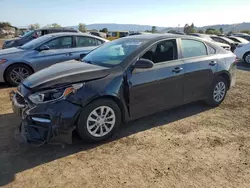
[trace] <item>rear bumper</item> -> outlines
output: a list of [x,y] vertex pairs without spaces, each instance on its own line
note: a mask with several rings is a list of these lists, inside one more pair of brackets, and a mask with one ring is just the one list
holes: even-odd
[[54,103],[49,104],[49,103],[40,105],[30,106],[26,103],[24,107],[15,100],[15,93],[12,97],[12,106],[13,110],[17,116],[21,117],[21,123],[19,129],[18,127],[19,133],[19,138],[22,138],[23,142],[39,146],[48,143],[63,143],[72,144],[72,132],[75,128],[75,124],[79,113],[81,109],[81,107],[73,104],[65,100]]
[[231,76],[231,80],[229,89],[235,86],[236,80],[236,71],[237,67],[235,63],[234,63],[231,67],[229,71],[229,72]]
[[234,53],[238,59],[243,59],[243,57],[245,53],[245,49],[242,47],[240,48],[236,48],[234,52]]

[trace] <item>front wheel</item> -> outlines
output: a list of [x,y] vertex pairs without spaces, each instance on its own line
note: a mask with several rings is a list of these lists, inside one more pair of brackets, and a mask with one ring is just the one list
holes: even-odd
[[5,75],[5,79],[7,83],[8,84],[12,86],[16,86],[22,81],[33,73],[33,71],[29,66],[22,64],[13,64],[7,69]]
[[249,64],[250,64],[250,52],[249,52],[245,54],[243,58],[245,60],[243,61]]
[[112,135],[117,130],[121,123],[121,112],[119,107],[114,101],[107,99],[101,99],[93,102],[86,106],[82,112],[81,112],[77,126],[77,131],[80,137],[85,140],[92,142],[97,142],[102,141],[106,139]]
[[219,77],[217,78],[216,78],[211,87],[208,99],[205,102],[209,105],[215,107],[221,104],[225,98],[225,97],[227,93],[228,88],[228,84],[225,78],[223,77]]

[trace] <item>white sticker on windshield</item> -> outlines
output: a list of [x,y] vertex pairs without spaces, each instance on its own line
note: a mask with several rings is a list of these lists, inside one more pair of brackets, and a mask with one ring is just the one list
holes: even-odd
[[127,46],[134,45],[139,45],[143,42],[138,42],[132,41],[134,42],[126,42],[123,44]]

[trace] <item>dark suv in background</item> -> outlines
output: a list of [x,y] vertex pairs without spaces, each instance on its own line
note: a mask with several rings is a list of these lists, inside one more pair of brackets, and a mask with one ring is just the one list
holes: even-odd
[[14,39],[8,40],[5,41],[2,47],[2,49],[4,49],[8,48],[21,46],[28,42],[41,36],[53,33],[64,32],[72,32],[76,33],[80,31],[70,28],[65,28],[61,27],[63,28],[45,28],[41,29],[33,30],[27,32],[22,36]]

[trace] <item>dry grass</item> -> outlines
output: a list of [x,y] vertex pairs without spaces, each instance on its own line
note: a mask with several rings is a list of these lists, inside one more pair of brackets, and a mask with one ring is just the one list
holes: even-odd
[[0,89],[0,123],[0,186],[9,187],[104,187],[112,188],[123,187],[225,187],[250,187],[250,75],[250,71],[237,70],[237,85],[229,92],[225,101],[220,107],[211,109],[200,103],[190,104],[135,121],[124,126],[120,132],[116,134],[113,140],[99,145],[87,145],[76,139],[73,145],[62,148],[58,146],[48,146],[41,148],[30,148],[18,143],[13,137],[13,133],[19,121],[12,113],[7,93],[10,89],[6,88]]

